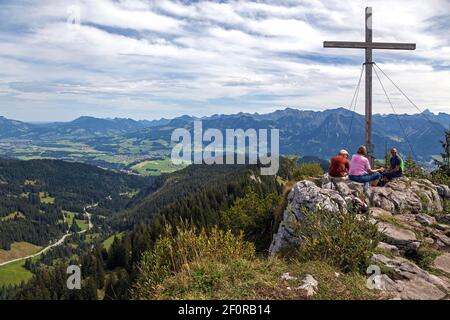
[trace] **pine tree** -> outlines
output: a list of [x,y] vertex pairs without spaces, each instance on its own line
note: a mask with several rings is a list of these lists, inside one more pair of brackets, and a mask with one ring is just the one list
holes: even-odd
[[70,232],[74,233],[78,233],[80,230],[80,228],[77,223],[75,217],[72,222],[72,225],[70,227]]
[[384,154],[384,168],[389,168],[390,166],[390,155],[387,148],[387,146],[385,143]]
[[441,154],[441,156],[442,160],[435,160],[436,165],[438,165],[440,170],[445,173],[445,174],[450,175],[450,129],[445,131],[445,140],[441,140],[440,142],[444,151]]

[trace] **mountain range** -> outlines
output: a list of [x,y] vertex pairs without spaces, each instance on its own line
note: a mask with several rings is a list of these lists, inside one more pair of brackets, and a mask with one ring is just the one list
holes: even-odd
[[[288,108],[265,114],[251,113],[241,113],[229,115],[218,114],[200,118],[186,115],[172,119],[164,119],[149,121],[118,118],[112,119],[102,119],[84,116],[70,122],[58,122],[42,124],[32,124],[0,117],[0,145],[6,141],[26,141],[35,147],[29,149],[35,151],[41,147],[50,146],[54,149],[39,153],[40,157],[65,158],[75,151],[65,152],[68,142],[82,144],[83,148],[113,156],[120,155],[125,156],[168,155],[170,151],[172,131],[179,127],[193,130],[193,120],[203,120],[203,129],[216,128],[224,132],[227,129],[265,129],[276,128],[280,130],[280,153],[287,154],[312,155],[324,158],[330,157],[340,149],[345,148],[352,152],[360,145],[364,143],[364,116],[343,108],[332,109],[321,111],[312,111]],[[444,113],[434,114],[428,110],[417,114],[385,115],[377,114],[373,116],[373,139],[376,157],[382,158],[385,148],[396,146],[403,155],[412,155],[417,161],[429,161],[431,157],[439,154],[441,149],[439,142],[443,138],[444,130],[448,129],[450,124],[450,114]],[[32,152],[27,153],[27,148],[22,146],[19,154],[15,153],[14,146],[9,145],[8,149],[0,149],[7,156],[12,157],[37,156]]]

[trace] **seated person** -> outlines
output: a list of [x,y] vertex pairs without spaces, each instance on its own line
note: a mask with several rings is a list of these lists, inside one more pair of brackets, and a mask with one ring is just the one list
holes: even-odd
[[346,176],[348,172],[350,164],[348,160],[349,154],[346,150],[342,149],[337,156],[333,157],[331,160],[330,166],[328,172],[329,176],[332,177],[337,177],[337,178]]
[[390,167],[387,171],[383,173],[383,178],[388,181],[389,180],[394,179],[392,178],[402,177],[403,171],[403,161],[398,155],[397,149],[396,148],[392,148],[391,152]]
[[367,150],[365,146],[360,146],[357,151],[357,154],[353,155],[351,160],[349,172],[349,179],[356,182],[364,183],[364,189],[367,189],[369,181],[370,183],[371,181],[373,186],[376,186],[382,176],[381,172],[385,170],[382,168],[373,170],[370,166],[370,163],[366,156],[367,156]]

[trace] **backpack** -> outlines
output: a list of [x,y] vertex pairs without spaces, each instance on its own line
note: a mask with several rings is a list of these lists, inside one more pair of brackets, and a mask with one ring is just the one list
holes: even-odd
[[400,157],[400,169],[403,174],[404,171],[404,162]]
[[355,214],[365,214],[369,212],[369,207],[367,203],[364,199],[359,198],[355,193],[352,193],[352,196],[348,197],[347,198],[349,206],[349,211]]

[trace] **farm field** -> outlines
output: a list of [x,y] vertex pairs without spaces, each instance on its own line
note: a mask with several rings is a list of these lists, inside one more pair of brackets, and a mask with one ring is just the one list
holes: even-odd
[[8,250],[8,251],[0,249],[0,263],[12,260],[30,255],[35,253],[42,249],[42,247],[34,245],[30,243],[24,242],[16,242],[11,245],[11,250]]
[[25,282],[29,280],[33,274],[29,270],[25,269],[24,265],[25,261],[18,261],[13,263],[0,267],[0,287],[10,285],[17,285],[24,281]]
[[40,199],[41,203],[48,204],[54,204],[55,200],[55,198],[51,196],[44,192],[39,192]]
[[141,175],[151,176],[155,176],[160,175],[164,173],[171,173],[182,169],[186,167],[185,165],[179,165],[173,164],[170,158],[167,158],[159,160],[150,160],[144,161],[136,165],[131,168],[132,171]]
[[[75,218],[75,213],[73,212],[67,211],[63,211],[66,217],[66,221],[69,226],[71,226],[73,222],[74,216]],[[85,220],[77,219],[75,220],[78,226],[81,230],[82,231],[88,229],[88,224]]]
[[110,248],[113,242],[115,237],[118,237],[116,238],[121,239],[124,234],[122,231],[121,233],[115,234],[112,235],[105,240],[103,242],[103,246],[107,251]]

